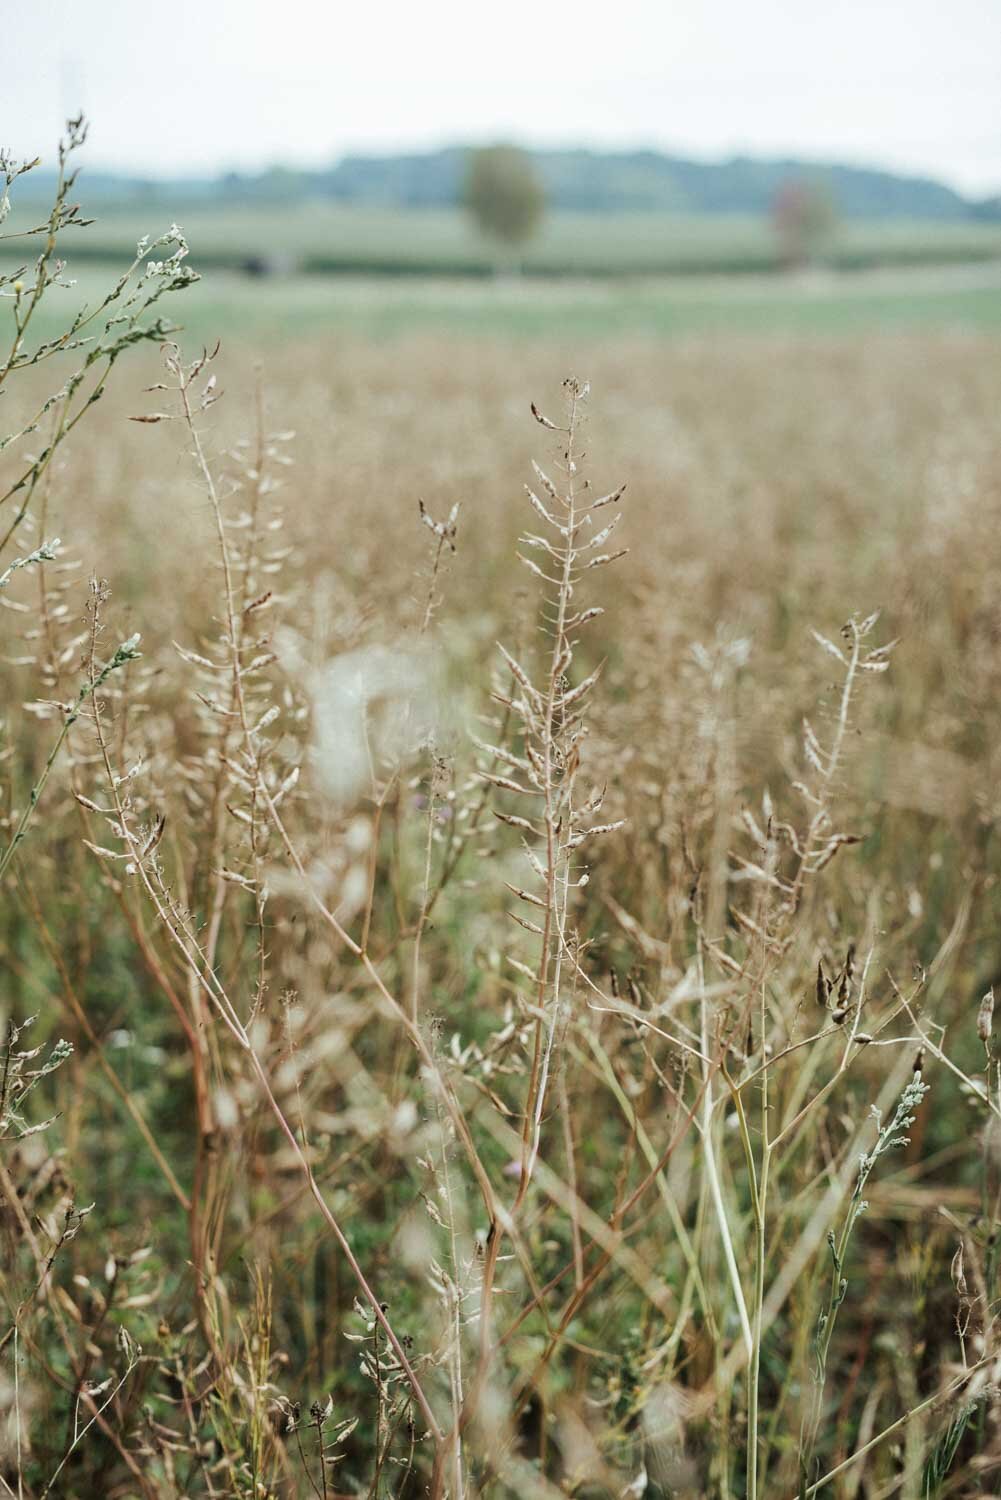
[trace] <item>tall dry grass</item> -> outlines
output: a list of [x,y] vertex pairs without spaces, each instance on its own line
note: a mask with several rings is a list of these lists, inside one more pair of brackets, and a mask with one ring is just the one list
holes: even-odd
[[40,426],[0,454],[12,531],[4,571],[4,905],[2,1485],[20,1496],[947,1496],[994,1494],[998,1475],[996,1293],[1000,1092],[990,991],[998,973],[997,798],[1001,364],[986,337],[605,346],[586,351],[594,395],[563,377],[579,349],[438,340],[280,350],[255,373],[250,353],[183,351],[160,328],[77,426],[41,360],[8,369],[4,432]]

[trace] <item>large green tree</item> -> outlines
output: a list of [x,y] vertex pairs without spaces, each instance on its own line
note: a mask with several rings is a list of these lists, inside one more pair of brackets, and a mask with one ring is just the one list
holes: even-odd
[[537,228],[545,210],[545,196],[541,181],[529,155],[515,146],[496,145],[473,151],[470,155],[463,192],[463,201],[482,233],[510,252],[525,244]]

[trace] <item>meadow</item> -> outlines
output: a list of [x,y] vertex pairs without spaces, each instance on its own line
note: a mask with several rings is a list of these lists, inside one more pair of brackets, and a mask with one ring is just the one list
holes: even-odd
[[[139,234],[174,220],[182,224],[205,269],[233,269],[255,259],[283,268],[318,273],[483,277],[493,275],[498,252],[460,209],[424,210],[301,199],[257,202],[181,200],[164,189],[131,202],[86,200],[85,207],[95,220],[84,232],[68,235],[64,246],[80,263],[128,259]],[[551,211],[517,257],[526,274],[550,277],[697,276],[775,272],[782,256],[771,225],[764,218],[738,214],[699,215],[644,213],[602,215]],[[1001,224],[893,219],[872,221],[846,220],[835,226],[824,259],[841,270],[997,262],[1001,256]],[[39,216],[36,205],[15,203],[8,228],[26,227]],[[86,199],[86,173],[82,174],[79,192]]]
[[[183,308],[174,311],[191,345],[235,342],[245,356],[325,336],[381,341],[442,333],[522,342],[545,339],[571,357],[588,340],[716,338],[741,341],[745,338],[826,335],[836,338],[918,330],[982,333],[1001,326],[1001,274],[996,267],[973,265],[864,273],[848,277],[820,272],[789,278],[760,275],[653,277],[606,281],[572,278],[549,281],[528,277],[493,280],[287,274],[258,280],[233,271],[213,270],[186,292]],[[40,338],[55,338],[82,307],[95,307],[117,273],[114,265],[73,265],[35,316]]]
[[928,279],[852,292],[826,286],[385,283],[188,276],[199,254],[173,238],[85,325],[73,309],[117,284],[94,265],[69,292],[47,281],[54,253],[2,293],[0,473],[3,736],[0,1125],[0,1486],[17,1500],[197,1497],[559,1497],[692,1500],[992,1496],[1001,1476],[998,1325],[1001,1063],[992,992],[1001,975],[998,839],[1001,726],[1001,367],[996,288]]

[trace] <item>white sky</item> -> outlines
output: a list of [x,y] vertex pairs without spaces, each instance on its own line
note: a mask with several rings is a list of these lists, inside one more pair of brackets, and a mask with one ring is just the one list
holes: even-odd
[[692,155],[789,154],[871,163],[938,176],[971,193],[1001,190],[1001,0],[653,0],[183,0],[0,0],[0,142],[23,154],[50,153],[64,115],[81,104],[93,120],[87,160],[158,176],[287,163],[323,164],[351,150],[389,150],[504,137],[529,144],[650,145]]

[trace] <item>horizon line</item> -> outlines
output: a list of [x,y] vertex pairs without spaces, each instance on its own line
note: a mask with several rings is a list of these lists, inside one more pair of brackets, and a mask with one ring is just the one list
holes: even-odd
[[[631,145],[606,145],[578,140],[547,143],[529,142],[497,133],[485,137],[439,139],[436,143],[393,146],[353,146],[324,157],[294,159],[278,157],[252,162],[225,161],[180,172],[87,154],[80,160],[80,170],[143,181],[167,184],[178,179],[208,183],[228,176],[257,177],[276,170],[307,175],[334,170],[348,160],[383,160],[393,158],[418,158],[450,151],[469,151],[500,144],[515,146],[531,155],[578,153],[607,158],[645,154],[712,167],[744,161],[766,165],[791,165],[820,169],[841,168],[890,176],[903,180],[938,184],[971,204],[1001,195],[1001,179],[994,179],[993,187],[970,189],[948,174],[938,174],[931,168],[890,165],[884,157],[861,158],[856,155],[800,153],[791,147],[763,153],[736,146],[724,152],[703,152],[638,141]],[[40,168],[43,173],[49,168],[48,153],[42,153]]]

